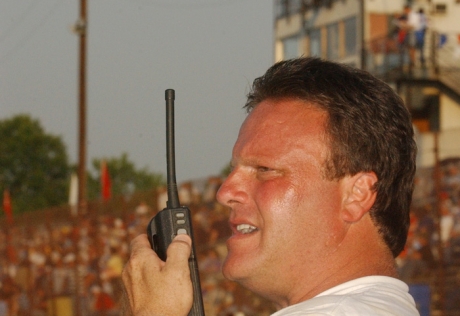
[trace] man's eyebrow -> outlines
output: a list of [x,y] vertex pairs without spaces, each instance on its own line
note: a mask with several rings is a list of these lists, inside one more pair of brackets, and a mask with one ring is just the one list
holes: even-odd
[[243,158],[239,157],[241,158],[232,158],[231,163],[230,161],[230,166],[234,167],[239,164],[240,165],[249,165],[247,166],[259,165],[260,163],[259,159],[255,158]]

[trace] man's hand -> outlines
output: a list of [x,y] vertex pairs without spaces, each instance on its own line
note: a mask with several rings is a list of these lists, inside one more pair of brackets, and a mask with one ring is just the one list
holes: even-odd
[[192,307],[193,299],[193,291],[188,261],[191,251],[191,238],[187,235],[178,235],[169,246],[167,250],[167,259],[164,263],[151,248],[148,240],[147,235],[143,234],[133,239],[131,243],[131,255],[129,260],[124,269],[122,276],[132,315],[137,316],[186,316]]

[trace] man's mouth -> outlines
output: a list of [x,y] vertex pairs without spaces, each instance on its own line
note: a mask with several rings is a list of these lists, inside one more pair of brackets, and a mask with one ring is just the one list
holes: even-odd
[[247,224],[240,224],[236,226],[236,230],[240,233],[244,234],[248,234],[253,232],[257,230],[258,229],[254,226]]

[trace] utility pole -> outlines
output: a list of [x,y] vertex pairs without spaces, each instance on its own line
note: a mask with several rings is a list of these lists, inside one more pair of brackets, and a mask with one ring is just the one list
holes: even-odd
[[87,29],[86,0],[80,0],[80,15],[75,26],[75,30],[79,38],[79,150],[78,173],[78,215],[86,214],[87,203],[86,198],[87,198],[86,185],[86,37]]
[[[79,226],[79,219],[87,213],[86,166],[86,81],[86,46],[87,24],[87,9],[86,0],[80,0],[80,11],[79,18],[75,25],[75,31],[79,38],[79,86],[78,90],[79,106],[79,149],[78,172],[78,199],[77,214],[75,224],[75,228]],[[77,235],[74,241],[74,246],[75,260],[74,264],[75,286],[75,316],[81,316],[80,287],[79,259],[78,242],[79,237]]]

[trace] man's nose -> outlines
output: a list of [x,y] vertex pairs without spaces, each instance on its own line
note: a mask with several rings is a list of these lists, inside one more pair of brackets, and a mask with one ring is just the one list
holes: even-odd
[[248,198],[247,187],[249,179],[245,179],[244,172],[239,167],[235,167],[220,187],[216,195],[217,200],[222,204],[230,207],[236,203],[245,203]]

